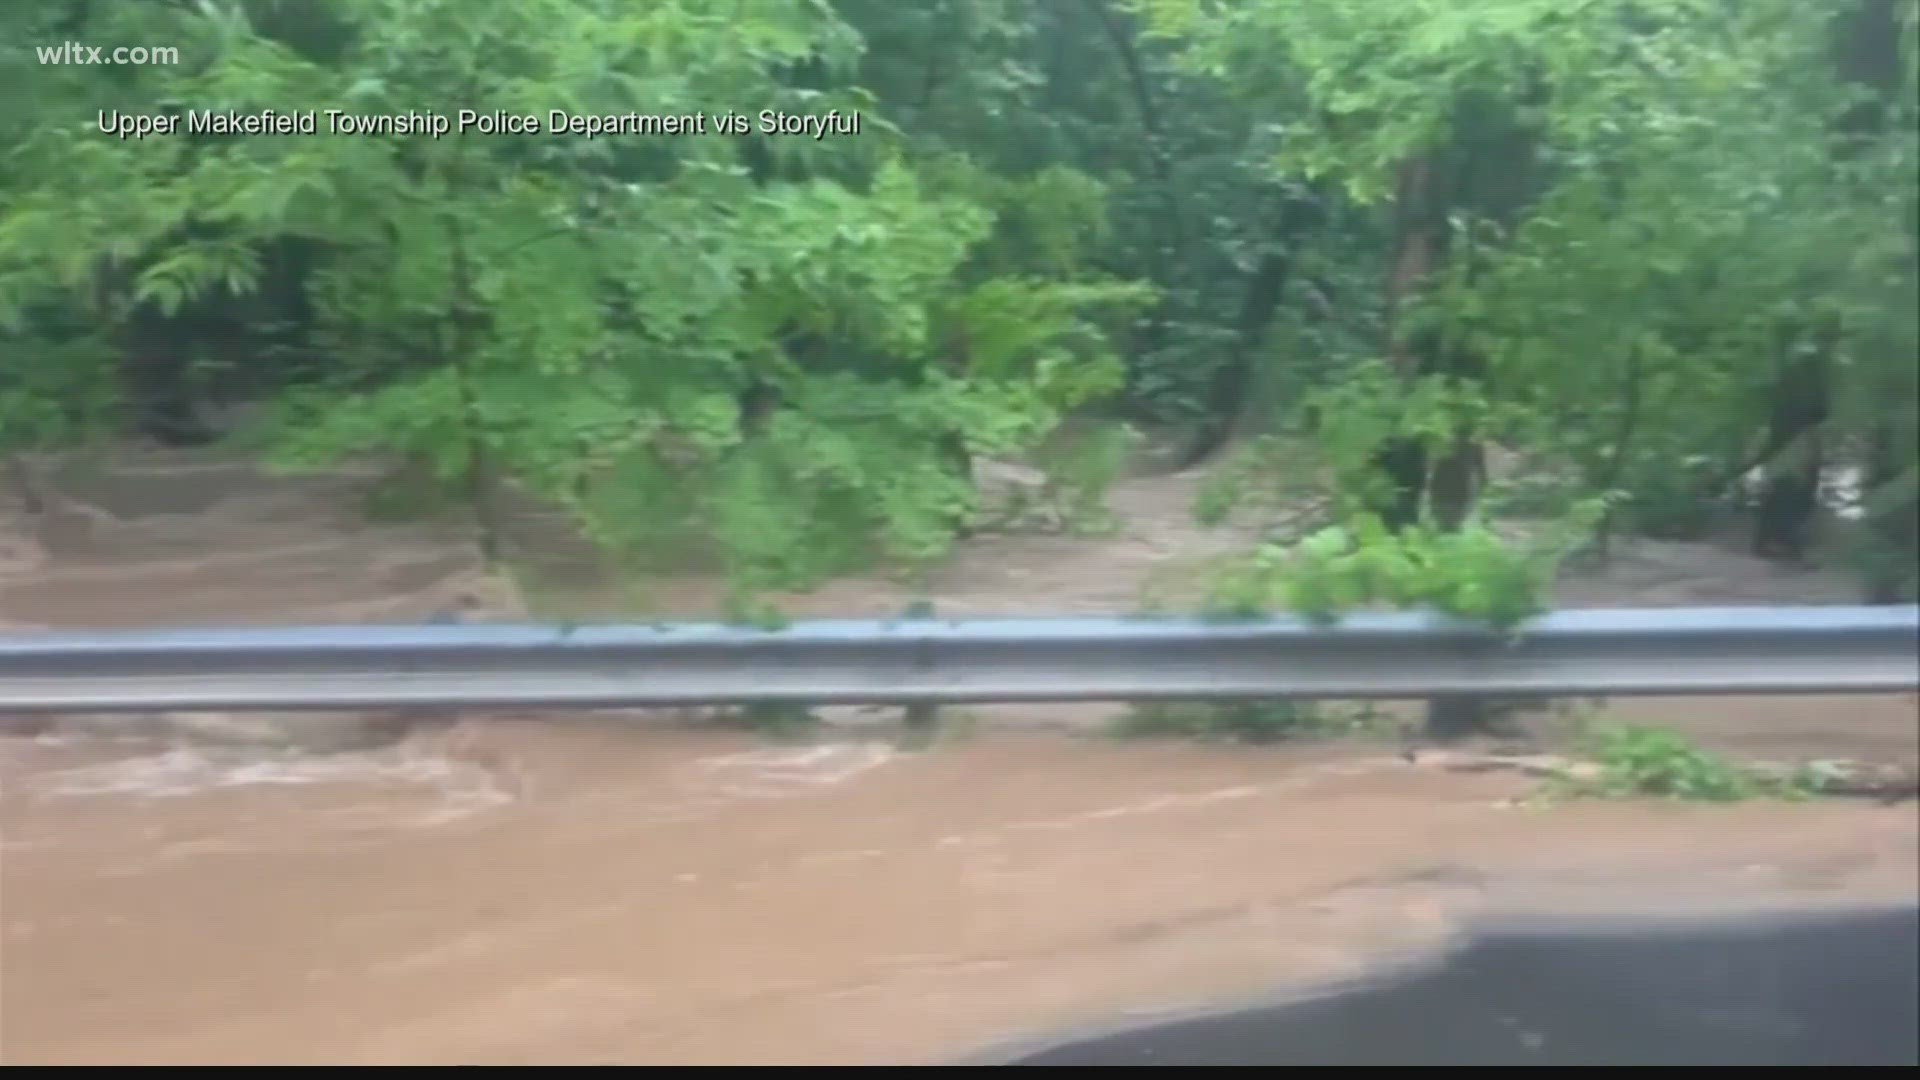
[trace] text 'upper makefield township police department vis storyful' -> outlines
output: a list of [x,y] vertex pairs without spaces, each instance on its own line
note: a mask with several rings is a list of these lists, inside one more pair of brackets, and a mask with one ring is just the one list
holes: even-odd
[[580,137],[678,135],[790,135],[821,139],[829,135],[859,135],[862,116],[856,111],[829,110],[818,113],[797,113],[766,109],[752,114],[730,111],[671,114],[577,114],[555,109],[541,113],[465,110],[452,112],[416,111],[387,114],[362,114],[336,109],[243,112],[206,110],[145,114],[101,109],[97,122],[100,131],[123,139],[182,134],[235,135],[287,135],[308,134],[442,137],[452,135],[567,135]]

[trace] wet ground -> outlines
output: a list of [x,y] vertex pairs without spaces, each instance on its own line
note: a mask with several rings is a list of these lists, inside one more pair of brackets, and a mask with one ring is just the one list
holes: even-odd
[[[948,1061],[1030,1034],[1346,975],[1443,940],[1468,916],[1489,911],[1712,911],[1906,901],[1920,892],[1920,814],[1912,804],[1513,806],[1527,778],[1408,765],[1392,745],[1360,743],[1259,750],[1120,743],[1087,735],[1115,713],[1105,706],[979,710],[969,736],[920,753],[899,752],[882,732],[844,729],[826,745],[779,746],[662,717],[476,717],[369,752],[323,755],[112,741],[99,721],[0,741],[0,1062],[31,1063],[806,1064]],[[352,478],[270,482],[220,460],[148,454],[70,479],[104,514],[44,535],[21,526],[0,543],[0,625],[101,626],[415,619],[488,586],[444,527],[367,525],[351,508]],[[1116,538],[987,537],[967,547],[933,582],[941,610],[962,614],[1132,611],[1147,578],[1236,542],[1186,525],[1192,477],[1131,480],[1115,499],[1129,527]],[[1919,755],[1912,698],[1643,701],[1616,710],[1749,757],[1911,762]],[[1569,602],[1613,605],[1845,601],[1844,581],[1766,566],[1707,546],[1644,545],[1562,588]],[[795,605],[800,612],[869,615],[895,610],[904,590],[878,577],[841,583]],[[575,584],[608,615],[630,609],[558,540],[528,577]],[[714,582],[685,575],[652,583],[649,615],[713,611]],[[513,615],[513,597],[493,592],[477,603]]]

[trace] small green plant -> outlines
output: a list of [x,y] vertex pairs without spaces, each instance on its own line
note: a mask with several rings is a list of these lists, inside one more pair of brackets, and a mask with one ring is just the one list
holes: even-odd
[[1614,799],[1651,797],[1703,802],[1733,802],[1756,798],[1803,799],[1819,793],[1820,778],[1810,770],[1801,769],[1782,777],[1735,764],[1694,744],[1679,733],[1664,729],[1634,726],[1595,729],[1586,739],[1594,770],[1586,775],[1564,774],[1550,785],[1549,795]]
[[1136,704],[1115,720],[1110,732],[1117,737],[1171,739],[1261,745],[1287,740],[1373,734],[1385,730],[1385,717],[1369,704],[1347,707],[1281,700],[1223,702],[1153,702]]
[[1292,545],[1264,544],[1249,557],[1228,565],[1212,585],[1208,609],[1218,616],[1253,616],[1275,608],[1289,609],[1317,622],[1332,622],[1348,611],[1376,604],[1400,607],[1427,607],[1506,630],[1543,611],[1546,593],[1564,549],[1557,544],[1523,550],[1512,547],[1483,525],[1474,524],[1454,533],[1418,527],[1393,535],[1372,516],[1361,516],[1353,529],[1330,526]]

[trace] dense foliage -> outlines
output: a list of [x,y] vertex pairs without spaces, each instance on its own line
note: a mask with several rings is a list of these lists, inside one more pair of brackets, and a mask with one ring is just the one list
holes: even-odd
[[[1916,435],[1917,9],[1909,0],[1066,0],[1042,5],[995,0],[36,0],[0,10],[0,347],[0,451],[141,436],[179,445],[229,434],[222,405],[264,403],[267,450],[291,468],[374,454],[407,462],[471,508],[489,557],[502,557],[492,504],[509,485],[566,508],[609,547],[639,549],[690,533],[709,538],[744,589],[805,584],[878,558],[928,563],[980,517],[972,461],[1031,452],[1071,413],[1183,422],[1194,432],[1186,464],[1233,448],[1209,507],[1217,516],[1276,492],[1274,477],[1314,477],[1329,513],[1321,532],[1264,546],[1220,586],[1235,608],[1285,603],[1322,615],[1370,601],[1431,604],[1505,623],[1536,609],[1554,559],[1599,534],[1698,535],[1730,510],[1748,511],[1755,549],[1773,558],[1850,560],[1877,601],[1914,595]],[[175,46],[178,64],[48,64],[36,47]],[[313,134],[197,131],[207,113],[318,119]],[[586,133],[589,117],[699,117],[699,133]],[[1524,548],[1488,525],[1503,508],[1548,519]],[[830,119],[823,134],[762,133],[761,110]],[[1524,462],[1489,481],[1489,447]],[[330,135],[355,117],[388,130]],[[139,117],[171,130],[124,136]],[[472,111],[468,133],[434,130]]]

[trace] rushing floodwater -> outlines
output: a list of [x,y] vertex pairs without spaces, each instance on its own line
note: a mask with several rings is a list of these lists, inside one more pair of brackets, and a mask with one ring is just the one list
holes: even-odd
[[779,748],[720,733],[575,722],[506,720],[428,736],[376,753],[316,757],[0,739],[0,1055],[8,1063],[849,1063],[944,1060],[1014,1036],[1356,971],[1380,956],[1441,941],[1461,913],[1501,902],[1533,906],[1750,903],[1912,895],[1919,835],[1912,806],[1514,809],[1521,779],[1417,769],[1378,749],[1245,751],[1003,734],[910,754],[877,740]]

